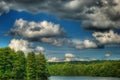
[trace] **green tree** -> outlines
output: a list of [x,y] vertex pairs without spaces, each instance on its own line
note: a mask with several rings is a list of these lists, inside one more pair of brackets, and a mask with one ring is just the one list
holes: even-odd
[[36,69],[36,73],[37,79],[46,80],[47,80],[47,78],[49,75],[48,70],[46,64],[47,66],[47,64],[44,54],[40,53],[36,55],[36,65],[37,63]]
[[14,73],[13,75],[14,71],[13,69],[14,69],[15,53],[16,52],[8,47],[6,48],[1,48],[0,51],[0,78],[3,79],[10,79],[15,77]]
[[35,53],[33,52],[29,52],[27,56],[27,66],[26,71],[27,69],[26,73],[27,71],[26,75],[27,73],[27,80],[31,80],[36,78],[36,64]]
[[49,71],[52,76],[94,76],[109,77],[120,77],[120,60],[114,60],[112,61],[97,61],[93,62],[95,61],[85,62],[80,62],[74,63],[70,62],[66,63],[63,62],[59,63],[49,63],[48,67]]
[[26,67],[26,62],[24,52],[20,51],[17,51],[16,54],[16,59],[14,63],[14,73],[15,71],[14,75],[15,74],[17,79],[24,79],[25,75]]
[[23,52],[22,51],[18,51],[16,52],[8,47],[6,48],[0,48],[0,79],[5,80],[9,80],[9,79],[13,80],[24,79],[26,77],[27,80],[35,80],[37,76],[37,79],[46,80],[47,80],[48,75],[49,76],[47,67],[47,63],[44,55],[41,53],[37,55],[36,56],[34,52],[32,52],[28,53],[28,55],[26,58]]

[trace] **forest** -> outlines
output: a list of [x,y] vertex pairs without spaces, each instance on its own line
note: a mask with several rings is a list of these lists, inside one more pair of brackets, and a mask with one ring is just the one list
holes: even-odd
[[17,51],[17,52],[12,49],[11,49],[8,47],[4,48],[0,48],[0,80],[49,80],[47,79],[51,76],[89,76],[112,77],[120,77],[120,60],[110,60],[98,61],[80,62],[59,62],[55,63],[51,62],[47,62],[45,55],[40,52],[39,54],[35,54],[34,52],[30,52],[26,55],[21,51]]
[[68,62],[54,63],[56,62],[52,63],[49,63],[48,68],[49,71],[51,75],[56,76],[90,76],[105,77],[120,77],[120,60],[105,60],[103,61],[91,61],[87,62],[89,61],[86,61],[82,62],[84,61],[78,62],[80,61],[76,62],[78,61],[74,62]]
[[33,52],[29,52],[27,56],[25,56],[25,55],[22,51],[18,51],[16,52],[8,47],[6,48],[0,48],[0,80],[47,80],[49,75],[47,68],[46,64],[47,66],[47,63],[45,57],[42,53],[36,54]]

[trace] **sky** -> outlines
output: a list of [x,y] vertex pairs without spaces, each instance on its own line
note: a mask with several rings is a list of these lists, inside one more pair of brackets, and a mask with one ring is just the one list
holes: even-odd
[[44,53],[49,62],[64,61],[85,61],[110,59],[111,60],[119,60],[120,58],[120,8],[119,10],[120,4],[120,0],[66,0],[0,0],[0,47],[9,47],[15,50],[16,51],[21,50],[26,54],[29,52],[34,51],[36,54],[40,52]]

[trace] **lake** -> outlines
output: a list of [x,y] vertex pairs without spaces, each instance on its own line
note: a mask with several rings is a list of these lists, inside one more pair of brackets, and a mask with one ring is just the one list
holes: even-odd
[[69,76],[71,77],[65,76],[52,76],[48,79],[51,80],[120,80],[120,78],[116,78],[108,77],[83,77],[85,76],[81,77],[75,77]]

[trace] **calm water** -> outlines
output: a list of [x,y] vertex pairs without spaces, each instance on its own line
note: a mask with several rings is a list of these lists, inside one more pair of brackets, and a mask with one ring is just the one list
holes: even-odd
[[48,79],[50,80],[120,80],[120,78],[116,78],[108,77],[65,77],[57,76],[53,76]]

